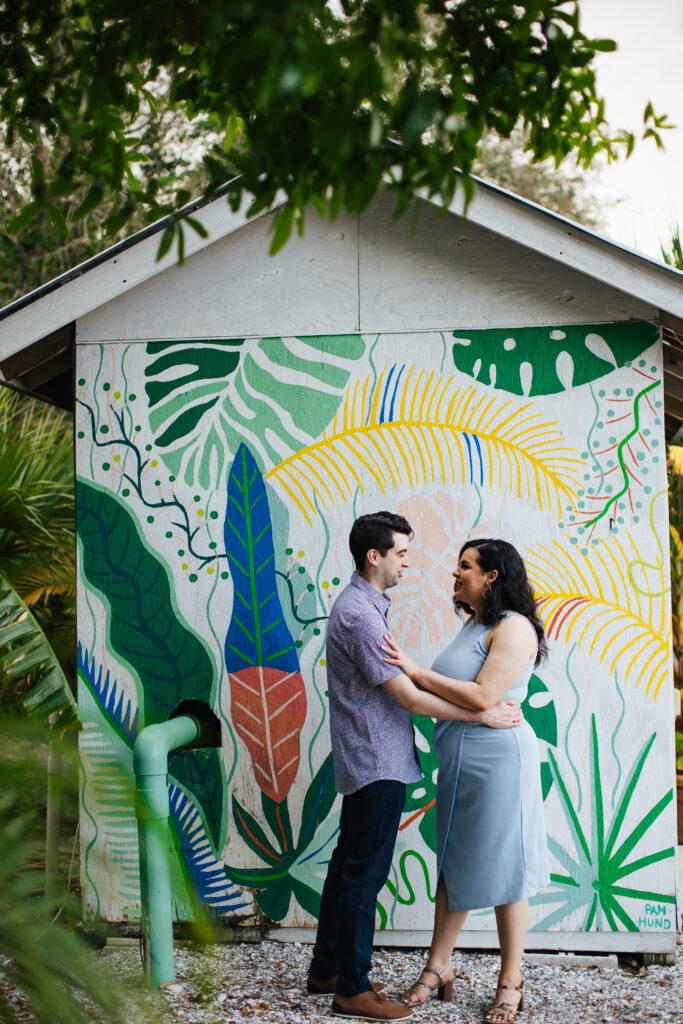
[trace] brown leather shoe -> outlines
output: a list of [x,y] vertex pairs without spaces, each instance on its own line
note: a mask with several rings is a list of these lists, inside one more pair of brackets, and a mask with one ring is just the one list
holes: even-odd
[[350,997],[343,996],[335,991],[332,1006],[332,1015],[347,1018],[360,1018],[371,1021],[391,1021],[405,1018],[412,1015],[412,1010],[404,1005],[392,1002],[385,997],[382,993],[370,990]]
[[[308,994],[320,995],[324,994],[328,995],[334,993],[336,985],[337,979],[336,975],[330,978],[322,979],[309,974],[307,978],[306,986]],[[371,982],[373,991],[378,992],[385,988],[385,983],[381,982]]]

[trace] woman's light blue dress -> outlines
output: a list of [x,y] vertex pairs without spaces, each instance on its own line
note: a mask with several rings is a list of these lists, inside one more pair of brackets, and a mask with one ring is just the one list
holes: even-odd
[[[436,804],[437,834],[437,877],[445,880],[449,910],[458,911],[493,907],[531,896],[549,881],[537,737],[527,722],[516,728],[494,729],[478,723],[436,721],[433,745],[439,761]],[[476,623],[472,616],[455,639],[435,660],[431,669],[443,675],[474,682],[488,654],[485,640],[493,627]],[[533,664],[533,658],[503,698],[521,703],[525,698]]]

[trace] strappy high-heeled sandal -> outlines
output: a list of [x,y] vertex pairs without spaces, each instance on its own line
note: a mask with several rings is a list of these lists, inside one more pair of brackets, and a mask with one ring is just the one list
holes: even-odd
[[485,1016],[483,1024],[514,1024],[518,1013],[524,1010],[524,980],[523,978],[518,986],[506,986],[499,983],[497,988],[501,990],[514,991],[520,991],[520,998],[517,1004],[507,1003],[493,1003]]
[[[418,980],[407,990],[402,999],[403,1004],[411,1007],[423,1005],[435,992],[438,1000],[449,1002],[453,1000],[453,980],[455,976],[455,971],[450,979],[444,980],[443,975],[450,969],[448,963],[440,972],[427,966],[422,970],[422,974],[428,973],[434,975],[439,980],[431,986],[428,982]],[[426,989],[426,993],[421,999],[418,990],[420,988]],[[413,1001],[409,996],[416,996]]]

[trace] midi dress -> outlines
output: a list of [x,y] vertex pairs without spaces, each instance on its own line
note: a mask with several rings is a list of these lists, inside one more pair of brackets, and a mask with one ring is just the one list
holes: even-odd
[[[531,896],[549,882],[547,850],[537,737],[526,720],[519,728],[495,729],[476,722],[436,721],[433,746],[439,761],[436,802],[437,846],[437,877],[445,883],[450,911],[461,911],[493,907]],[[471,617],[454,640],[435,660],[431,670],[455,679],[475,681],[489,652],[485,642],[492,628],[475,622]],[[525,698],[534,659],[530,661],[503,697],[521,704]]]

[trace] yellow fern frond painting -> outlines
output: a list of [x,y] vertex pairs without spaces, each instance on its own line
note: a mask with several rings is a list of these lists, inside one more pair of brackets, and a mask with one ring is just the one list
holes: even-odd
[[358,487],[362,494],[368,481],[374,481],[382,494],[403,486],[414,488],[431,483],[472,483],[500,490],[508,489],[517,496],[536,501],[540,508],[561,510],[567,501],[575,505],[580,462],[557,428],[557,424],[534,412],[532,401],[521,405],[517,399],[504,398],[484,388],[458,385],[455,377],[395,365],[385,368],[378,379],[357,380],[347,391],[333,422],[317,442],[299,450],[275,466],[265,475],[287,493],[310,523],[318,510],[349,499]]
[[[528,573],[549,641],[560,639],[586,646],[589,654],[596,652],[600,663],[607,662],[609,674],[618,666],[621,678],[637,686],[645,680],[645,693],[655,699],[667,675],[670,652],[670,624],[665,601],[666,583],[663,564],[645,565],[641,560],[635,542],[629,533],[624,533],[624,543],[615,535],[591,545],[585,555],[569,544],[554,541],[550,547],[540,546],[528,552],[525,558]],[[646,582],[642,587],[635,577],[643,574]]]

